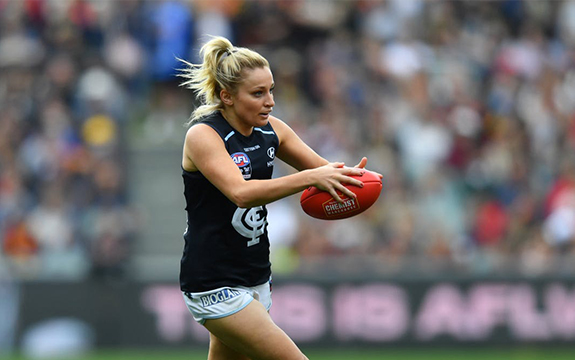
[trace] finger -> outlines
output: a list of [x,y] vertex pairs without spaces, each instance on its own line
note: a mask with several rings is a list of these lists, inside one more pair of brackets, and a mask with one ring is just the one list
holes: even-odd
[[358,168],[365,168],[365,167],[367,163],[367,158],[365,157],[363,157],[360,161],[355,167]]
[[[346,175],[344,174],[343,176],[339,176],[335,179],[341,184],[347,184],[359,187],[363,187],[364,183],[359,179],[352,177],[352,176],[357,174],[351,173]],[[357,175],[361,177],[361,174]]]
[[334,199],[338,202],[343,202],[343,201],[335,189],[331,188],[329,192],[333,198]]
[[344,168],[344,165],[346,165],[342,162],[334,162],[329,165],[333,166],[335,168]]
[[342,171],[342,174],[349,176],[362,176],[365,172],[366,170],[362,168],[357,167],[349,168],[346,167],[344,171]]
[[361,181],[357,179],[352,178],[351,177],[352,181],[349,181],[349,184],[357,187],[362,188],[364,187],[364,183]]
[[345,201],[341,198],[355,198],[357,197],[355,193],[354,193],[343,185],[340,179],[332,184],[332,187],[329,188],[329,192],[336,201],[340,203],[344,202]]
[[338,186],[338,190],[348,198],[353,198],[351,199],[357,198],[357,195],[349,189],[348,188],[344,186],[340,186],[339,188]]

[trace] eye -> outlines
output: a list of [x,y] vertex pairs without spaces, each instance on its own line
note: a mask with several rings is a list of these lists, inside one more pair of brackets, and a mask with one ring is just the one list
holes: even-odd
[[254,96],[259,97],[263,95],[263,92],[261,91],[257,91],[253,93]]

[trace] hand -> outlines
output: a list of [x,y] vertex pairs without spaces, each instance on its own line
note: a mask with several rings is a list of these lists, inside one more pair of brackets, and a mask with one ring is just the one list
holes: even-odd
[[349,184],[360,187],[363,187],[363,183],[359,180],[351,177],[352,176],[360,176],[366,173],[364,169],[357,167],[350,168],[344,166],[344,163],[336,162],[335,163],[331,163],[312,170],[313,173],[312,184],[321,190],[329,192],[336,201],[343,202],[343,201],[338,193],[339,192],[350,198],[355,198],[356,196],[353,192],[344,186],[344,184]]
[[[362,157],[362,158],[359,163],[354,167],[358,168],[365,169],[365,167],[367,163],[367,157]],[[383,175],[376,172],[373,172],[378,175],[381,180],[383,177]]]

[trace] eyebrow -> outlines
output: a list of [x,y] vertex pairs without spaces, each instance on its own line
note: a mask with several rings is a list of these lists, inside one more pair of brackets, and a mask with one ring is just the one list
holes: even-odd
[[[250,89],[253,90],[265,89],[268,87],[264,85],[257,85]],[[272,83],[270,87],[270,88],[274,88],[275,87],[275,83]]]

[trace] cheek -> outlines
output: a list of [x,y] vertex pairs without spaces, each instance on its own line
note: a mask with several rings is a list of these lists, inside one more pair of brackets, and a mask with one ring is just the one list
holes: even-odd
[[247,99],[241,103],[241,107],[243,111],[250,112],[258,112],[261,107],[258,101],[256,100],[251,99]]

